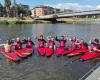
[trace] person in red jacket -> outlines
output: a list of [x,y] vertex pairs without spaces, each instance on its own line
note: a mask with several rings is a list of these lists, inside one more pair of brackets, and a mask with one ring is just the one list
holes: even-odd
[[45,39],[43,39],[43,34],[42,36],[41,34],[39,39],[37,35],[35,38],[36,39],[39,41],[38,47],[45,47],[45,43],[47,46],[47,43]]
[[100,48],[99,39],[94,39],[94,38],[90,40],[89,43],[93,44],[93,46],[89,46],[89,50],[90,52],[95,51],[100,52]]
[[48,36],[50,37],[47,37],[48,42],[49,41],[47,45],[48,48],[54,48],[55,49],[56,48],[54,40],[54,37]]
[[67,40],[68,39],[64,40],[64,36],[61,36],[61,39],[58,39],[56,35],[55,41],[56,40],[57,41],[59,41],[59,47],[65,48]]

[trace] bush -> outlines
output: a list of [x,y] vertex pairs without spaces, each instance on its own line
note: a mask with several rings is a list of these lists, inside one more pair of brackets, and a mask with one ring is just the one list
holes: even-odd
[[50,24],[52,22],[48,21],[37,20],[31,21],[26,21],[18,20],[12,21],[2,20],[1,22],[0,20],[0,24]]
[[8,24],[8,21],[4,20],[2,20],[1,19],[0,24]]

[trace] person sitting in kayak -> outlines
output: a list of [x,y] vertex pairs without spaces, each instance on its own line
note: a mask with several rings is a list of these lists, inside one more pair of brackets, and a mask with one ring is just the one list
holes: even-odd
[[23,40],[26,44],[26,46],[24,47],[28,48],[32,48],[34,44],[35,45],[33,42],[34,41],[31,41],[31,38],[29,37],[28,38]]
[[39,39],[37,35],[35,38],[36,39],[39,41],[38,47],[42,47],[41,48],[45,47],[45,42],[47,46],[47,44],[46,40],[43,39],[43,34],[42,36],[41,34]]
[[74,49],[78,48],[77,43],[79,43],[75,36],[71,38],[70,36],[68,40],[70,40],[72,43],[70,47]]
[[25,44],[24,39],[22,43],[20,38],[16,38],[16,42],[15,49],[16,50],[22,49],[22,44]]
[[79,49],[83,50],[87,50],[89,46],[86,42],[85,43],[83,39],[81,39],[79,43],[76,44],[78,45]]
[[73,51],[78,49],[78,44],[77,46],[78,41],[75,36],[71,38],[71,36],[69,36],[68,39],[69,40],[72,42],[71,46],[66,47],[68,48],[63,52],[63,55],[66,55],[72,52],[73,52]]
[[66,44],[64,44],[68,41],[66,40],[68,39],[64,40],[64,36],[61,36],[61,39],[57,39],[57,35],[55,39],[57,41],[59,41],[59,47],[65,48]]
[[89,45],[89,50],[90,52],[95,51],[96,52],[100,52],[100,47],[99,40],[97,39],[92,39],[88,42],[94,45],[91,47]]
[[87,52],[88,50],[88,44],[85,42],[84,41],[82,38],[79,43],[75,44],[80,48],[75,50],[74,51],[67,55],[67,57],[68,57],[81,54]]
[[48,42],[47,47],[52,49],[53,47],[55,50],[55,47],[56,49],[55,44],[53,36],[52,39],[50,35],[48,38],[47,36],[47,40],[50,42]]
[[9,52],[8,53],[13,51],[13,47],[12,49],[13,45],[14,44],[10,43],[10,39],[7,39],[6,42],[6,44],[0,44],[0,46],[4,46],[5,52]]

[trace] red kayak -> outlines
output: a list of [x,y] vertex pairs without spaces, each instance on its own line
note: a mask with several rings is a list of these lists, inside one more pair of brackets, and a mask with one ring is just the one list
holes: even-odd
[[11,52],[5,52],[5,49],[3,48],[2,47],[1,51],[4,56],[12,60],[17,61],[21,59],[15,54],[17,53]]
[[41,48],[39,47],[37,48],[40,55],[45,55],[45,48]]
[[62,53],[63,53],[65,49],[63,48],[58,47],[56,50],[56,55],[59,55],[57,56],[62,55]]
[[46,56],[51,56],[53,54],[54,50],[53,48],[49,49],[51,48],[46,48]]
[[14,50],[15,53],[19,56],[25,58],[23,57],[27,57],[27,55],[23,53],[25,53],[25,50],[24,49],[20,49],[18,50]]
[[72,52],[76,50],[77,49],[70,48],[69,47],[67,51],[66,49],[63,53],[63,55],[67,55]]
[[26,51],[22,54],[28,55],[32,55],[33,51],[34,51],[34,47],[30,48],[26,48],[25,46],[24,50]]
[[77,55],[82,54],[88,51],[86,50],[76,50],[72,52],[73,53],[68,54],[68,58],[69,57]]
[[87,60],[100,56],[100,52],[97,53],[93,52],[88,52],[86,53],[82,56],[81,56],[80,60],[83,61]]

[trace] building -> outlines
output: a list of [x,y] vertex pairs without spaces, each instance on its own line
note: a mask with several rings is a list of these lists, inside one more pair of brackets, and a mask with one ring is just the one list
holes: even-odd
[[67,12],[68,13],[73,11],[68,9],[66,10],[67,9],[62,10],[57,8],[52,8],[54,7],[39,5],[41,6],[37,6],[32,9],[31,8],[32,15],[30,16],[35,17],[37,17],[46,15],[55,14]]
[[34,11],[35,13],[34,9],[35,8],[31,9],[31,11],[32,15],[30,16],[34,17],[35,14]]
[[45,6],[39,5],[41,6],[36,6],[34,9],[34,17],[40,17],[38,16],[48,15],[48,8],[49,7]]
[[23,7],[27,9],[29,9],[29,5],[17,4],[19,7]]

